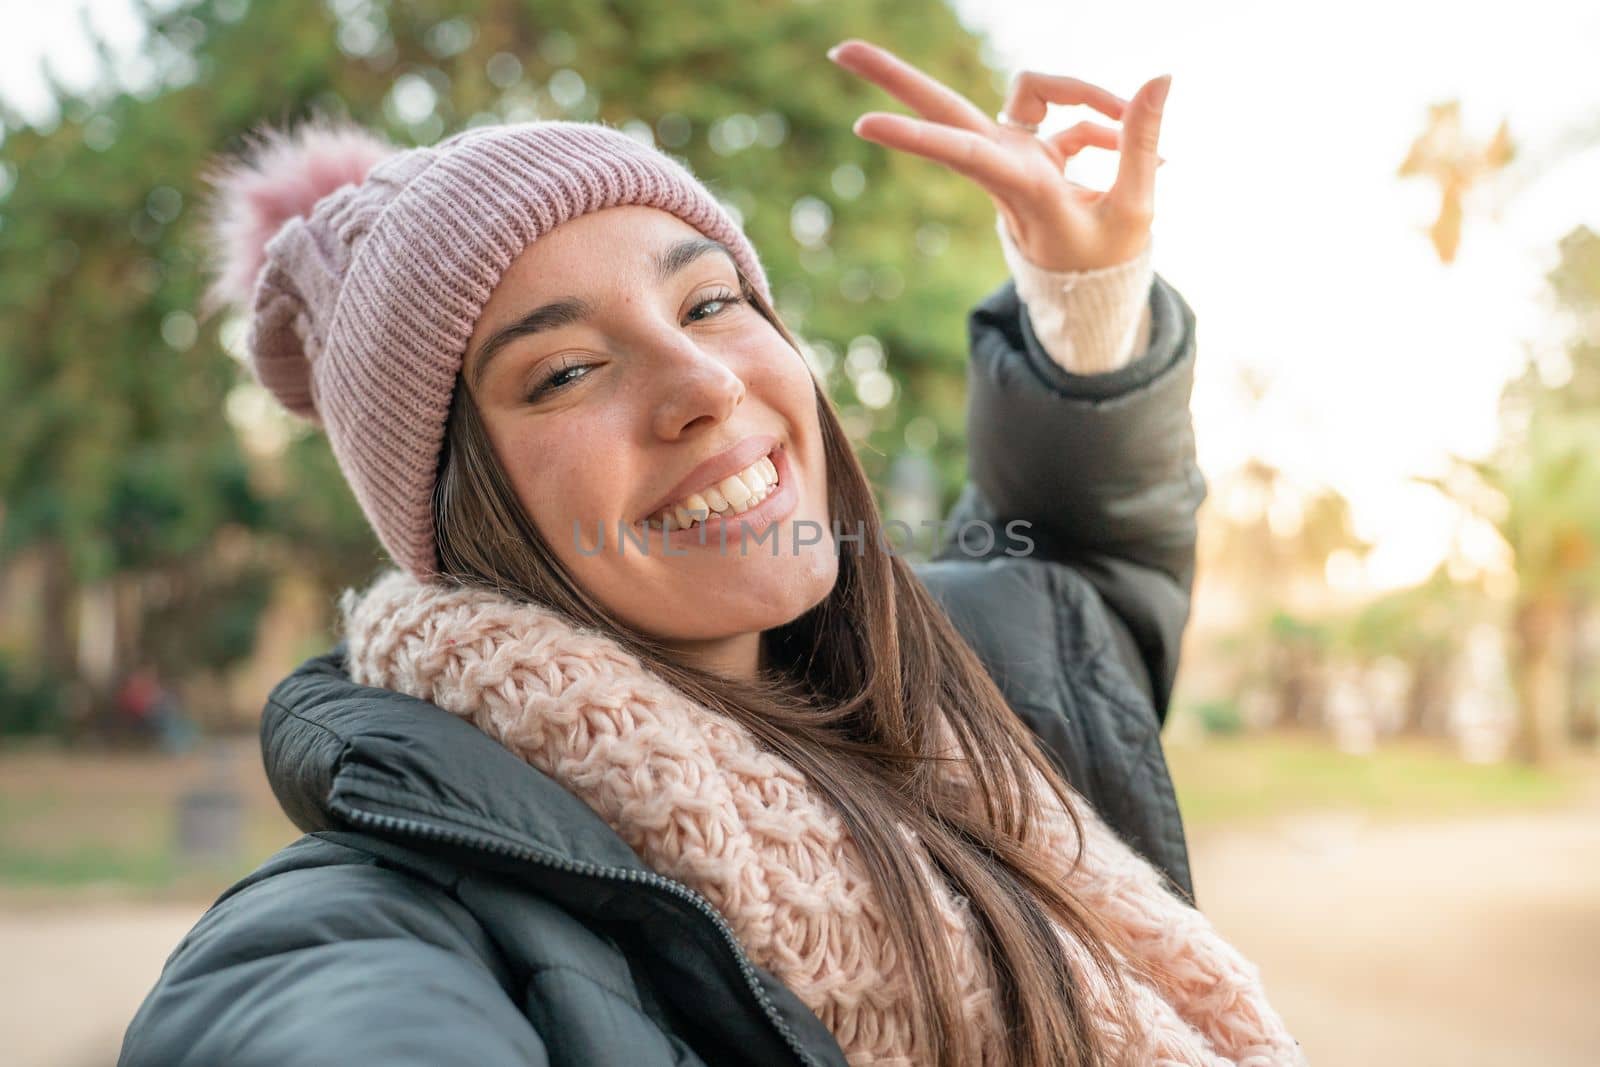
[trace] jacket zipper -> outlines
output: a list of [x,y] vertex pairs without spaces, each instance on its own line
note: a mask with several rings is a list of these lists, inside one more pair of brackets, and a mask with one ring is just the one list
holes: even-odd
[[336,801],[331,806],[342,817],[357,825],[390,830],[452,844],[461,844],[567,872],[617,881],[643,884],[688,901],[713,923],[739,967],[749,989],[768,1020],[782,1036],[800,1062],[808,1067],[820,1067],[775,1008],[731,928],[721,914],[700,894],[684,884],[655,873],[623,868],[614,868],[554,858],[530,849],[459,831],[442,829],[428,824],[395,816],[364,811]]

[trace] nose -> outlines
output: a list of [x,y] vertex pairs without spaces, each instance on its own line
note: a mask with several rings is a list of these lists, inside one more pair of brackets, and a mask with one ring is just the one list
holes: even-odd
[[692,341],[683,339],[670,359],[663,363],[659,397],[654,413],[655,433],[662,440],[677,440],[700,425],[714,426],[725,420],[735,411],[746,395],[746,385],[738,373],[723,360],[704,350]]

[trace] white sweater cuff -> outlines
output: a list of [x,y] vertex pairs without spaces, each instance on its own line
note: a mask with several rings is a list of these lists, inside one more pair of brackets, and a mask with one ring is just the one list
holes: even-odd
[[1149,291],[1153,280],[1153,237],[1138,256],[1121,264],[1085,271],[1049,271],[1030,263],[1016,247],[1002,216],[996,215],[996,225],[1004,255],[1038,341],[1052,360],[1071,373],[1083,375],[1112,372],[1131,362],[1148,347],[1150,335]]

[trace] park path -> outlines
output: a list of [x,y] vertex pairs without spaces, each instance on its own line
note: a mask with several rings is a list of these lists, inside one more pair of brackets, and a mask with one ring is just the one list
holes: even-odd
[[[1196,834],[1191,843],[1199,901],[1220,929],[1261,966],[1269,994],[1318,1067],[1405,1065],[1593,1067],[1600,1059],[1600,804],[1576,808],[1428,822],[1378,823],[1348,814],[1288,816],[1271,825]],[[136,905],[107,902],[65,909],[7,905],[0,913],[0,1048],[15,1067],[85,1067],[114,1063],[122,1032],[173,947],[194,922],[204,905]]]
[[1575,808],[1384,825],[1347,814],[1286,817],[1270,829],[1210,833],[1193,843],[1197,900],[1218,927],[1260,966],[1269,996],[1318,1067],[1367,1067],[1382,1064],[1469,1067],[1596,1067],[1600,1058],[1600,803]]
[[15,1067],[105,1067],[115,1064],[124,1028],[159,974],[165,959],[204,910],[205,905],[101,903],[83,903],[70,910],[7,902],[0,910],[0,1050],[0,1061]]

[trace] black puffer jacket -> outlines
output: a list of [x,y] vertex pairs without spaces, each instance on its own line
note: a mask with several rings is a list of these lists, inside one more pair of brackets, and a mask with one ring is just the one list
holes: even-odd
[[[844,1065],[838,1043],[795,995],[745,955],[727,924],[699,894],[652,871],[588,806],[465,721],[413,697],[353,684],[342,670],[342,646],[303,664],[271,692],[261,725],[265,768],[287,815],[306,833],[222,895],[178,946],[125,1034],[121,1067],[291,1067],[295,1065],[647,1067],[728,1063]],[[1182,828],[1159,741],[1188,610],[1197,510],[1206,490],[1194,463],[1188,405],[1194,356],[1194,315],[1159,274],[1152,288],[1152,347],[1123,371],[1090,378],[1063,373],[1038,346],[1009,281],[971,314],[970,480],[956,517],[1030,521],[1033,554],[1014,557],[1019,542],[998,537],[990,559],[967,558],[954,541],[919,572],[1022,716],[1108,823],[1190,894]]]

